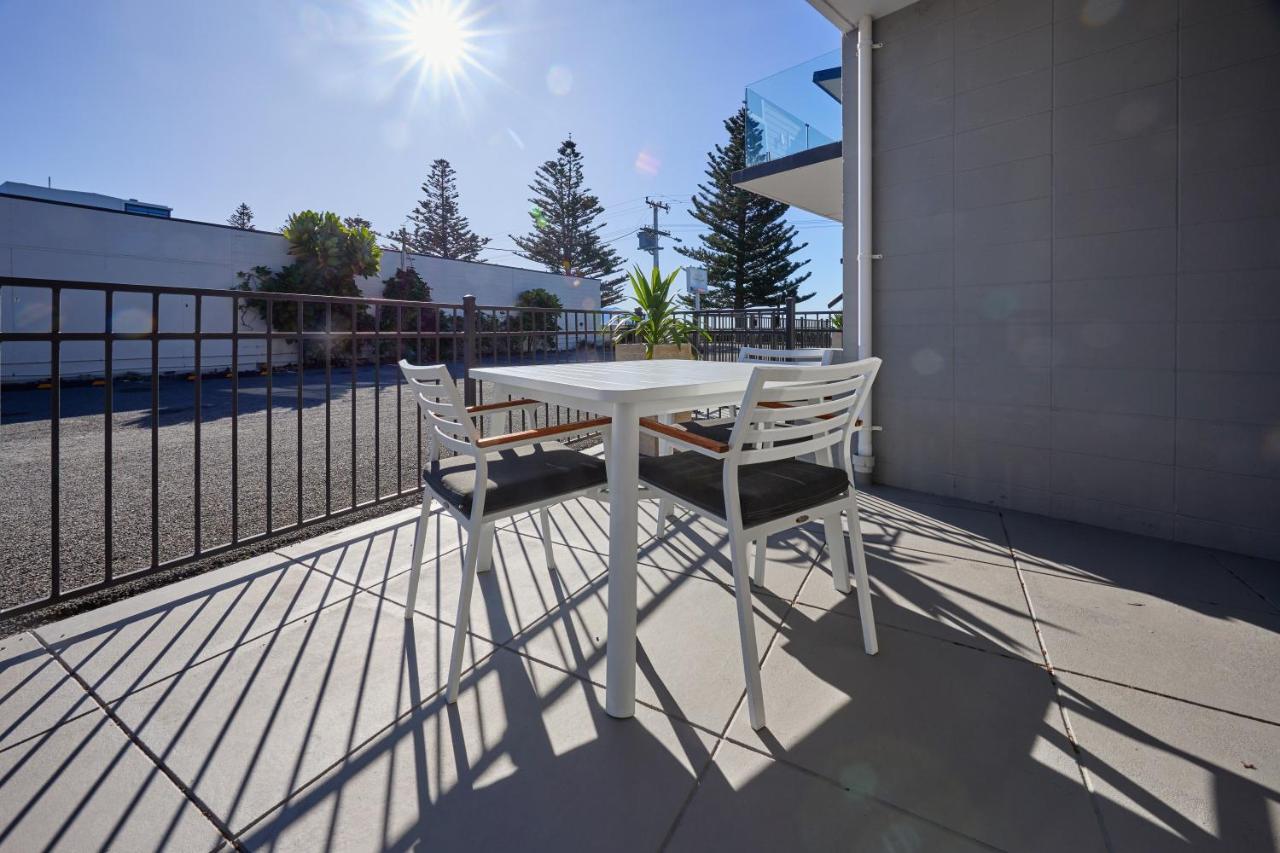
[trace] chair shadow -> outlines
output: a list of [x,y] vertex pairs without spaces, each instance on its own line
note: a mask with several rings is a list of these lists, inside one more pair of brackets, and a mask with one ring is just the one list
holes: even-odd
[[[435,619],[402,620],[401,604],[364,593],[338,598],[318,610],[303,604],[308,581],[330,590],[342,582],[317,568],[321,557],[365,553],[357,577],[377,583],[399,570],[391,558],[371,560],[373,538],[413,532],[407,522],[295,558],[295,587],[278,564],[186,592],[50,643],[71,661],[78,671],[101,658],[118,655],[88,686],[96,690],[128,662],[135,674],[109,705],[147,689],[156,697],[132,730],[196,795],[229,784],[214,810],[248,847],[374,848],[654,849],[662,844],[692,796],[701,808],[683,819],[679,831],[714,824],[718,844],[752,847],[759,822],[794,820],[787,812],[739,807],[798,796],[796,764],[818,773],[863,814],[859,845],[898,844],[905,824],[956,829],[973,837],[1009,821],[1009,802],[1025,805],[1024,821],[1054,827],[1060,805],[1088,796],[1079,780],[1044,762],[1044,749],[1074,759],[1075,747],[1052,722],[1059,706],[1150,748],[1193,762],[1211,776],[1219,834],[1213,835],[1093,753],[1085,766],[1145,809],[1146,815],[1103,800],[1100,811],[1108,831],[1142,839],[1150,849],[1275,847],[1269,815],[1277,794],[1247,777],[1196,758],[1057,684],[1040,666],[1008,658],[1009,632],[938,588],[911,578],[912,553],[884,549],[901,570],[893,590],[915,607],[894,609],[893,625],[881,624],[881,655],[862,655],[855,618],[757,594],[757,613],[778,626],[764,663],[766,672],[789,661],[823,688],[820,696],[790,695],[766,688],[765,704],[780,722],[809,702],[831,703],[813,725],[799,732],[764,730],[753,739],[729,730],[737,743],[776,758],[746,781],[728,776],[712,754],[716,733],[682,722],[688,715],[641,644],[636,663],[657,694],[656,708],[641,707],[635,720],[615,720],[604,713],[599,686],[501,647],[490,653],[473,639],[474,668],[464,675],[460,704],[445,704],[439,682],[453,628]],[[47,779],[0,820],[0,844],[21,838],[42,808],[56,800],[108,723],[105,716],[68,746],[68,715],[34,737],[0,748],[0,792],[37,772]],[[720,545],[692,523],[678,521],[667,534],[686,571],[657,591],[637,615],[642,625],[681,584],[726,580]],[[567,662],[584,673],[605,654],[571,617],[575,603],[604,594],[599,582],[571,592],[554,576],[548,615],[525,631],[561,630]],[[186,800],[167,815],[143,808],[146,793],[170,782],[156,769],[125,793],[102,830],[108,842],[125,838],[134,822],[159,822],[163,841],[176,839]],[[57,842],[122,787],[111,776],[132,746],[128,742],[94,768],[102,783],[65,805]],[[324,706],[383,708],[391,660],[396,712],[374,722],[356,713],[336,732]],[[497,595],[483,595],[491,631],[524,637]],[[777,543],[798,561],[812,548],[812,530]],[[252,782],[275,771],[283,791],[270,802]],[[205,755],[185,759],[178,750],[188,735],[207,744]],[[263,665],[277,647],[297,656],[277,670]],[[251,756],[244,763],[220,766],[230,752]],[[977,533],[945,529],[951,544]],[[192,675],[203,679],[190,696],[181,692]]]

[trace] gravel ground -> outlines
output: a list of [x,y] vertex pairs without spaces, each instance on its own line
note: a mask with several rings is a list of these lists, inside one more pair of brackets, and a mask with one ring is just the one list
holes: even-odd
[[[275,374],[268,418],[266,377],[241,377],[238,399],[238,531],[241,539],[266,531],[268,475],[270,479],[273,529],[297,523],[317,516],[351,507],[357,504],[414,487],[425,456],[416,408],[407,390],[397,390],[395,368],[383,368],[380,392],[375,390],[373,369],[361,369],[353,393],[350,369],[334,369],[328,414],[330,452],[326,495],[326,397],[323,371],[305,371],[299,408],[297,372]],[[201,499],[196,507],[194,383],[176,378],[161,380],[158,428],[158,555],[160,563],[193,553],[198,515],[203,549],[231,542],[232,389],[230,379],[205,379],[202,384],[200,469]],[[0,478],[0,610],[49,595],[51,587],[49,391],[9,389],[0,398]],[[63,388],[60,439],[61,573],[64,592],[105,578],[104,416],[102,387]],[[150,566],[152,546],[150,383],[116,380],[112,421],[112,566],[116,576]],[[254,548],[199,563],[207,568],[279,545],[274,538]],[[536,412],[536,425],[577,417],[576,413],[551,408]],[[410,497],[361,512],[365,516],[393,511],[414,501]],[[324,525],[337,528],[354,520],[347,517]],[[503,418],[492,424],[497,432],[509,429]],[[315,535],[320,528],[309,528],[298,537]],[[298,463],[299,431],[302,451],[301,475]],[[268,466],[268,423],[271,433]]]

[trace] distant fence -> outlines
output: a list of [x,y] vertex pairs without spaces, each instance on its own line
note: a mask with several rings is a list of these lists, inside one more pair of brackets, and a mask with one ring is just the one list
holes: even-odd
[[[20,470],[27,499],[6,522],[32,534],[26,552],[7,554],[0,543],[0,562],[21,562],[30,581],[17,592],[0,590],[0,613],[9,615],[236,548],[418,492],[425,458],[421,419],[395,362],[450,363],[470,405],[485,402],[485,389],[468,375],[477,366],[613,360],[613,328],[626,322],[625,312],[482,305],[469,296],[460,304],[28,279],[0,277],[0,290],[19,289],[27,312],[18,331],[11,320],[0,328],[0,358],[20,351],[26,363],[48,366],[21,387],[9,385],[0,399],[0,455],[21,442],[22,457],[40,459]],[[686,313],[712,336],[697,343],[698,357],[733,360],[741,346],[792,347],[833,345],[830,312],[796,312],[790,303],[780,308]],[[505,416],[507,430],[574,420],[584,413],[547,405],[531,413]],[[62,310],[65,295],[92,293],[101,313],[69,319]],[[64,365],[100,361],[102,369],[64,376]],[[175,300],[183,302],[183,311],[165,310]]]

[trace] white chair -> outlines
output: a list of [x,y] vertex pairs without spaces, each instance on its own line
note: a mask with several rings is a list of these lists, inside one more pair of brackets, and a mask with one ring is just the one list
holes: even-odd
[[[840,350],[823,348],[784,349],[773,349],[753,347],[740,347],[738,361],[742,363],[767,364],[797,364],[830,365]],[[733,416],[717,418],[705,418],[686,422],[682,424],[691,432],[726,443],[736,417],[736,410]]]
[[[402,360],[398,363],[429,427],[430,465],[423,474],[424,496],[414,544],[405,618],[412,619],[421,570],[427,521],[434,498],[456,517],[468,533],[448,677],[447,702],[456,702],[475,574],[490,569],[496,521],[539,508],[541,532],[548,568],[555,568],[548,507],[574,498],[599,494],[607,483],[605,461],[547,439],[609,429],[610,418],[600,418],[482,438],[473,419],[540,406],[539,401],[523,400],[466,407],[445,365],[417,366]],[[457,455],[440,460],[441,449],[452,450]]]
[[748,542],[756,543],[756,583],[763,583],[763,556],[769,535],[803,524],[811,518],[823,519],[835,588],[844,594],[851,590],[841,512],[847,513],[865,652],[876,654],[877,642],[852,471],[847,453],[841,469],[797,458],[848,442],[882,361],[877,358],[830,366],[756,366],[728,441],[723,443],[650,418],[641,419],[641,428],[691,448],[672,455],[640,458],[640,480],[660,497],[680,503],[723,525],[728,530],[750,719],[754,730],[766,725],[754,629],[747,555]]
[[[740,347],[738,361],[742,363],[767,364],[830,365],[841,350],[827,348],[773,349],[754,347]],[[723,443],[728,442],[737,414],[735,406],[732,416],[726,417],[694,419],[680,424],[690,432]],[[659,501],[657,532],[659,536],[663,535],[668,517],[673,513],[674,506],[665,499]],[[831,447],[827,448],[817,459],[824,464],[835,465]],[[660,443],[660,454],[663,449]]]

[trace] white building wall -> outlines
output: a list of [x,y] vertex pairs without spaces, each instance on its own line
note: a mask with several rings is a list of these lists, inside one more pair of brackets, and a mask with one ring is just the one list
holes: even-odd
[[[239,284],[235,274],[261,264],[276,269],[290,262],[285,239],[277,233],[236,229],[207,223],[150,217],[0,195],[0,275],[31,278],[228,290]],[[599,282],[513,267],[446,260],[409,253],[408,261],[427,281],[437,302],[458,303],[470,292],[481,305],[511,305],[521,291],[540,286],[559,296],[567,310],[593,310],[599,308]],[[0,329],[7,332],[48,330],[51,307],[47,291],[6,286],[0,289]],[[0,353],[0,381],[18,381],[49,376],[47,343],[6,343]],[[101,292],[65,292],[60,306],[63,331],[103,331],[104,297]],[[62,374],[67,377],[101,375],[104,368],[101,342],[66,342],[62,348]],[[148,331],[150,296],[117,293],[113,310],[115,331]],[[161,298],[160,331],[191,331],[194,320],[194,299],[175,295]],[[117,342],[114,368],[117,373],[150,370],[148,342]],[[162,372],[184,371],[192,368],[193,347],[189,342],[163,342],[160,350]],[[202,324],[206,332],[230,330],[230,299],[204,299]],[[380,276],[358,281],[364,295],[381,297],[382,281],[401,264],[400,252],[384,251]],[[204,368],[213,370],[230,365],[230,341],[207,341],[202,354]],[[265,356],[265,342],[241,342],[241,369],[250,367]],[[242,329],[263,329],[255,313],[244,312]],[[289,362],[293,347],[282,342],[275,353],[280,364]]]

